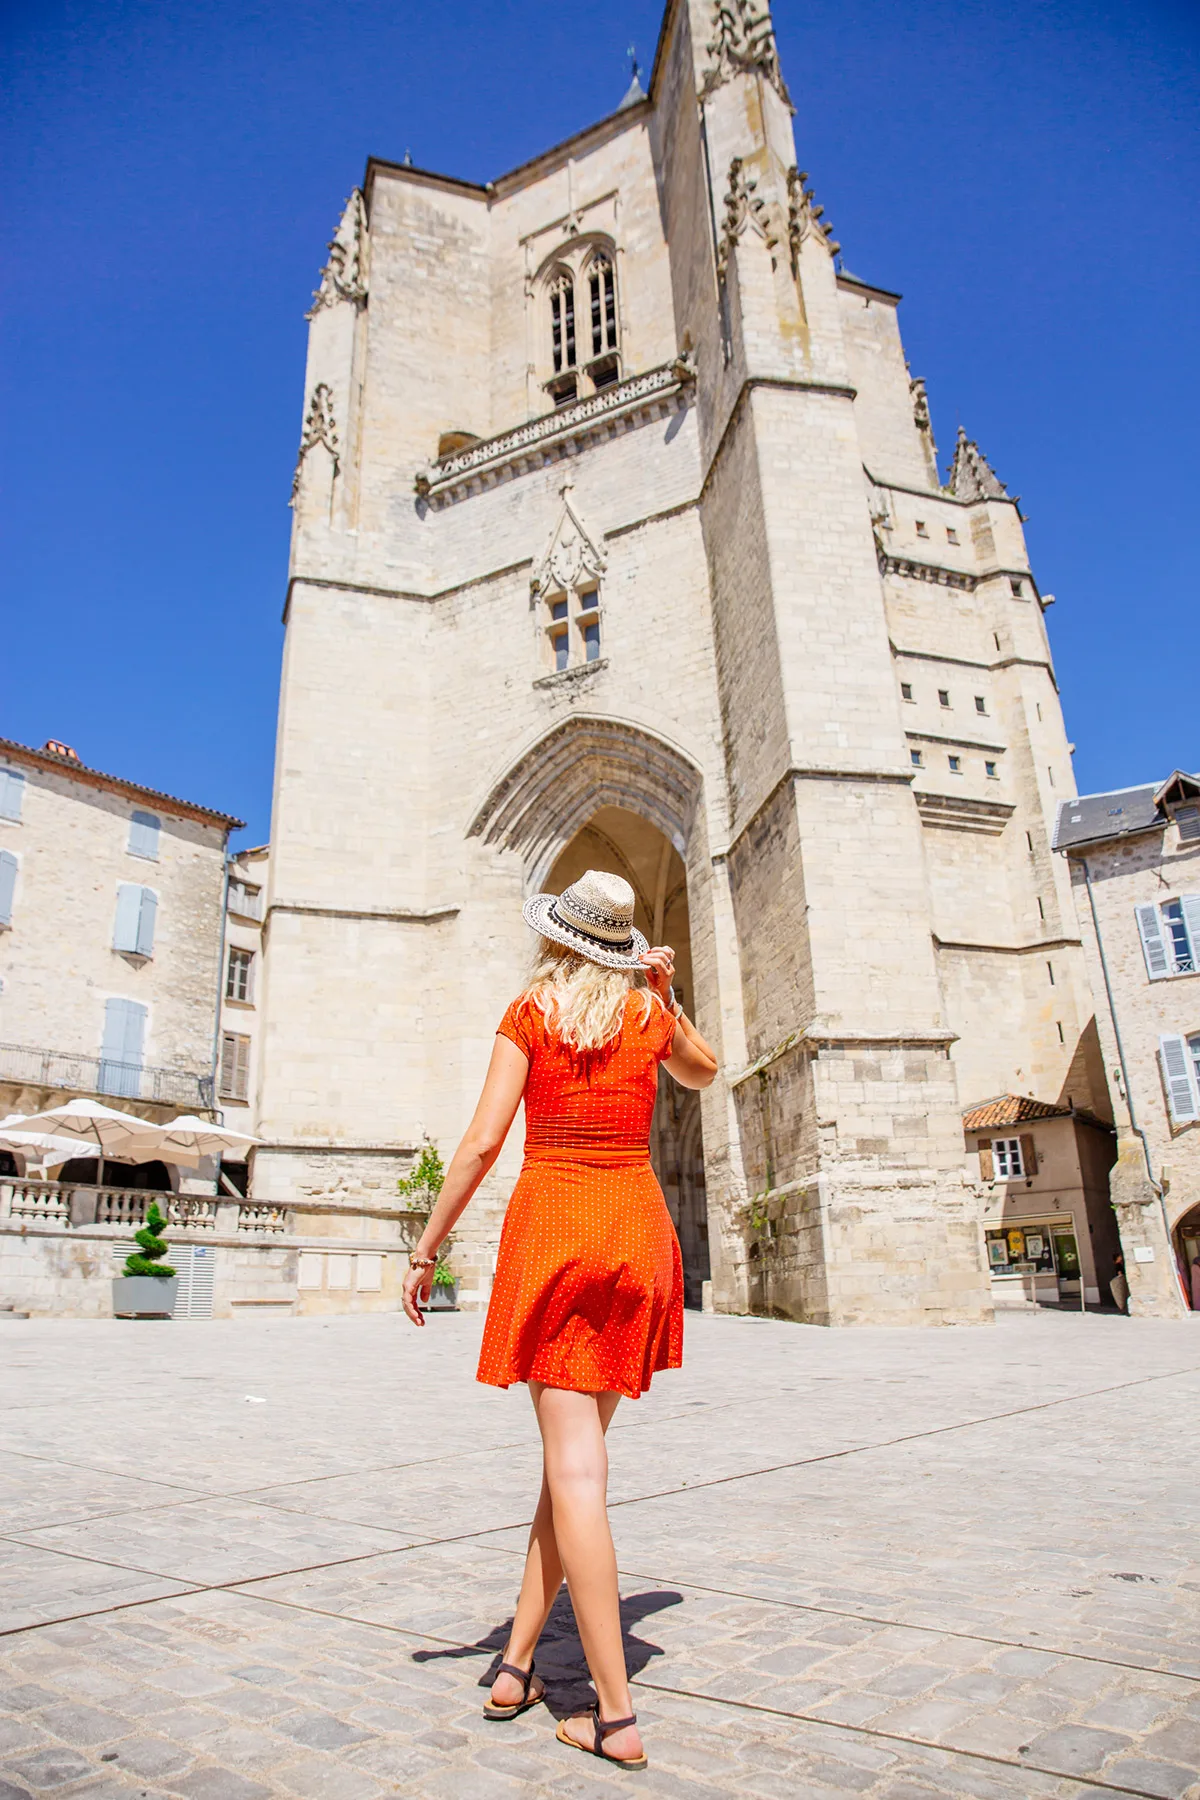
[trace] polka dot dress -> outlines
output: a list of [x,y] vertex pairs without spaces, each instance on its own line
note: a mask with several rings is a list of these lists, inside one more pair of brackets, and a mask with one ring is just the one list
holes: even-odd
[[542,1012],[523,997],[512,1004],[498,1029],[527,1055],[525,1162],[507,1209],[478,1368],[479,1381],[498,1386],[533,1380],[558,1388],[638,1397],[657,1370],[681,1366],[684,1282],[676,1234],[649,1160],[649,1134],[660,1061],[670,1053],[676,1022],[656,1001],[643,1024],[641,996],[630,993],[619,1038],[603,1051],[580,1057],[547,1031]]

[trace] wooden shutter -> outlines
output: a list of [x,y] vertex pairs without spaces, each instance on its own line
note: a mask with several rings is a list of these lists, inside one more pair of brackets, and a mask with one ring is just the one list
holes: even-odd
[[1161,927],[1161,922],[1157,905],[1149,903],[1138,905],[1135,910],[1149,977],[1153,980],[1164,978],[1171,973],[1171,962]]
[[144,887],[139,889],[140,899],[136,943],[137,953],[149,957],[153,952],[157,906],[157,896],[153,889]]
[[1200,1097],[1186,1040],[1180,1035],[1162,1035],[1159,1040],[1161,1058],[1171,1117],[1177,1123],[1187,1123],[1200,1119]]
[[11,923],[15,885],[18,866],[17,857],[10,851],[0,851],[0,924],[6,925]]
[[250,1039],[238,1034],[227,1032],[222,1034],[221,1069],[221,1092],[224,1097],[239,1100],[247,1099]]
[[992,1152],[992,1140],[981,1138],[978,1142],[977,1147],[979,1155],[981,1176],[983,1180],[990,1182],[994,1179],[994,1160]]
[[1194,970],[1200,971],[1200,895],[1184,895],[1181,900],[1181,908],[1189,937]]
[[147,1008],[139,1003],[121,998],[111,998],[106,1002],[104,1030],[98,1084],[101,1092],[128,1097],[139,1097]]
[[121,883],[118,888],[118,898],[114,931],[113,948],[118,951],[137,953],[138,941],[143,890],[139,884]]
[[9,767],[0,768],[0,818],[16,821],[21,819],[26,777],[23,772]]
[[1037,1173],[1037,1157],[1035,1141],[1031,1134],[1021,1134],[1019,1139],[1023,1172],[1026,1177],[1034,1177]]
[[1180,840],[1184,842],[1200,841],[1200,806],[1190,805],[1176,809],[1175,818],[1179,833]]
[[151,860],[158,860],[160,822],[156,815],[145,811],[134,811],[131,820],[131,827],[128,848],[130,853]]

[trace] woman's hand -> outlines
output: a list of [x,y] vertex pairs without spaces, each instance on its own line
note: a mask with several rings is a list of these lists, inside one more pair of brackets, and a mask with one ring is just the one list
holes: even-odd
[[418,1307],[418,1300],[427,1304],[431,1293],[434,1271],[433,1267],[411,1267],[407,1269],[403,1282],[402,1295],[403,1310],[414,1324],[424,1327],[424,1318]]
[[666,1007],[670,1009],[670,992],[674,975],[675,958],[673,949],[669,946],[657,946],[649,949],[642,957],[642,962],[646,969],[648,984],[652,991],[656,993]]

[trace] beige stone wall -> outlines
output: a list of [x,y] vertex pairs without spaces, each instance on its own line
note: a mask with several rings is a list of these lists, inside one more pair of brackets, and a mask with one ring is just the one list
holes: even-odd
[[[1176,1277],[1174,1250],[1168,1234],[1190,1210],[1200,1205],[1200,1123],[1175,1123],[1168,1107],[1159,1043],[1161,1035],[1200,1035],[1200,973],[1150,980],[1134,907],[1200,893],[1200,846],[1181,841],[1176,823],[1167,822],[1126,842],[1079,849],[1060,861],[1068,863],[1096,1006],[1096,1016],[1118,1131],[1118,1160],[1112,1182],[1131,1292],[1131,1311],[1148,1315],[1173,1316],[1187,1309]],[[1101,944],[1116,1015],[1116,1029],[1107,998]],[[1119,1030],[1128,1082],[1123,1078],[1117,1040]],[[1136,1124],[1145,1135],[1145,1150],[1131,1128]],[[1138,1249],[1153,1254],[1150,1261],[1138,1260]],[[1089,899],[1084,863],[1092,880]],[[1160,1201],[1151,1182],[1165,1190]]]

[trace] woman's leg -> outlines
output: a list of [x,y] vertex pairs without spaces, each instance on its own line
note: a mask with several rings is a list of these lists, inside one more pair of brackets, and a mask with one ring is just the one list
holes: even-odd
[[[540,1495],[531,1529],[521,1589],[503,1660],[525,1670],[530,1667],[537,1645],[562,1582],[564,1573],[555,1535],[550,1489],[544,1468]],[[498,1706],[515,1705],[521,1700],[522,1687],[515,1677],[506,1674],[498,1676],[491,1690],[491,1700]],[[620,1396],[614,1393],[597,1396],[602,1432],[607,1430]],[[541,1689],[540,1678],[536,1677],[531,1693]]]
[[[623,1717],[633,1711],[627,1676],[620,1619],[616,1561],[606,1510],[607,1457],[604,1431],[615,1407],[616,1396],[586,1394],[529,1384],[543,1439],[545,1478],[550,1497],[555,1543],[565,1574],[582,1643],[599,1701],[602,1720]],[[642,1753],[637,1727],[629,1727],[606,1738],[606,1748],[616,1757],[636,1757]],[[590,1722],[584,1714],[566,1730],[580,1742],[591,1743]]]

